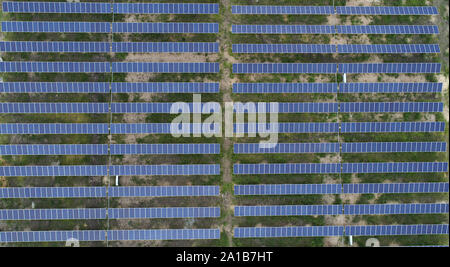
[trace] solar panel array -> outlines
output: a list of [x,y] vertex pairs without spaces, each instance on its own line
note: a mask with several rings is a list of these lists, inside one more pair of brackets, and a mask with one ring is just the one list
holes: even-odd
[[415,203],[413,204],[373,204],[351,205],[344,205],[344,214],[349,215],[376,215],[399,214],[428,214],[449,213],[449,205],[441,203],[433,204],[435,203]]
[[346,226],[345,229],[345,236],[372,236],[395,235],[432,235],[447,234],[448,236],[449,230],[449,224],[426,224],[422,225],[382,225]]
[[220,216],[220,207],[172,207],[170,208],[112,208],[108,209],[108,217],[111,219],[131,219],[154,218],[212,218]]
[[318,215],[338,215],[342,214],[342,205],[284,205],[282,206],[235,206],[234,211],[234,216],[302,216],[311,215],[309,216]]
[[235,123],[233,131],[235,133],[272,133],[335,133],[339,132],[339,123],[271,123],[267,124],[261,123]]
[[344,230],[344,226],[298,226],[296,227],[238,227],[234,228],[234,238],[263,238],[286,237],[310,237],[333,236],[343,236]]
[[[111,144],[110,149],[112,155],[131,154],[156,154],[154,155],[163,154],[220,154],[220,144]],[[1,151],[1,145],[0,147],[0,153]]]
[[35,144],[31,145],[0,145],[0,155],[108,155],[108,144],[43,144],[41,145]]
[[110,44],[106,42],[59,42],[47,41],[43,42],[35,41],[13,41],[11,42],[0,42],[0,51],[3,52],[68,52],[75,53],[79,52],[84,53],[110,53]]
[[394,193],[449,193],[449,183],[440,182],[442,183],[389,183],[357,184],[343,184],[343,190],[344,194],[363,194]]
[[256,185],[234,185],[234,195],[289,195],[324,194],[342,194],[342,188],[341,184],[260,184]]

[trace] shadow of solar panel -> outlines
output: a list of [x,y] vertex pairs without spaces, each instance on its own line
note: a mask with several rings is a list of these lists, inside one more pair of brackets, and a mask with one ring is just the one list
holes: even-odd
[[219,14],[219,4],[187,3],[113,3],[114,13],[119,14]]
[[421,225],[375,225],[353,226],[345,226],[345,236],[370,236],[397,235],[427,235],[448,234],[449,226],[448,224],[425,224]]
[[78,230],[76,231],[35,231],[13,232],[0,232],[0,242],[4,243],[19,242],[64,242],[68,240],[73,239],[81,241],[106,241],[106,231],[102,230]]
[[338,93],[338,83],[233,83],[233,93]]
[[389,193],[449,193],[449,183],[445,183],[441,182],[442,183],[386,183],[378,184],[380,183],[366,184],[343,184],[344,194],[354,194]]
[[97,198],[106,197],[106,187],[7,187],[3,188],[0,188],[0,198]]
[[289,195],[324,194],[341,194],[342,188],[340,184],[263,184],[259,185],[234,185],[234,194],[237,195]]
[[441,93],[443,84],[441,83],[340,83],[339,86],[339,92],[342,93]]
[[133,186],[129,187],[125,186],[121,186],[119,187],[113,187],[109,188],[109,196],[112,197],[171,197],[194,196],[219,196],[219,186]]
[[25,123],[19,123],[15,124],[0,124],[0,134],[109,134],[108,124],[87,123],[87,124],[64,123],[62,124],[54,123],[50,124],[32,123],[31,124]]

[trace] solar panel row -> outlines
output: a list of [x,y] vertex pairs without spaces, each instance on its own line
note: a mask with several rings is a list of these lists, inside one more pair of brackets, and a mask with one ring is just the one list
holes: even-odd
[[336,33],[339,34],[439,34],[439,30],[438,26],[434,25],[336,25]]
[[85,14],[94,13],[111,13],[111,4],[107,3],[86,3],[80,2],[76,3],[66,2],[16,2],[4,1],[2,6],[3,8],[3,12],[18,13],[81,13]]
[[109,83],[103,82],[0,82],[0,92],[3,93],[109,93]]
[[338,66],[338,73],[441,73],[441,63],[356,63],[339,63]]
[[168,113],[182,111],[187,107],[189,107],[189,110],[193,113],[202,113],[203,110],[209,109],[220,110],[220,103],[215,102],[211,103],[184,103],[180,102],[170,103],[124,103],[111,103],[111,112],[114,113]]
[[344,123],[341,123],[341,133],[370,133],[393,132],[441,132],[445,130],[445,122],[348,122]]
[[[121,186],[119,187],[110,187],[108,190],[108,197],[170,197],[193,196],[219,196],[219,186]],[[0,198],[99,198],[106,197],[106,187],[4,187],[0,189]]]
[[110,67],[110,63],[104,62],[21,62],[0,62],[0,72],[24,72],[45,73],[52,72],[75,73],[107,73],[111,72]]
[[344,232],[344,226],[295,226],[293,227],[238,227],[234,228],[234,238],[264,238],[287,237],[309,237],[332,236],[343,236]]
[[438,15],[439,13],[436,7],[432,6],[336,6],[336,13],[343,15]]
[[122,53],[218,53],[219,49],[219,44],[215,42],[112,42],[110,47],[110,43],[104,42],[58,42],[48,41],[44,42],[28,41],[13,41],[9,42],[0,42],[0,52],[68,52],[75,53],[79,52],[86,53],[107,53],[111,52]]
[[112,93],[219,93],[219,83],[201,83],[191,82],[193,83],[182,82],[178,83],[174,82],[155,82],[151,83],[112,83],[111,86]]
[[106,219],[106,209],[102,208],[91,208],[89,209],[0,209],[0,221],[13,220],[78,220],[101,219]]
[[220,175],[220,164],[193,164],[191,165],[110,165],[110,174],[113,175],[127,176],[136,175]]
[[367,142],[365,143],[342,143],[342,153],[362,153],[385,152],[447,152],[447,142]]
[[[111,144],[110,149],[112,155],[131,154],[220,154],[220,144]],[[1,145],[0,147],[0,153],[1,151]]]
[[448,236],[449,230],[449,224],[427,224],[423,225],[382,225],[346,226],[345,229],[345,236],[372,236],[395,235],[428,235],[447,234]]
[[173,62],[169,63],[147,62],[112,62],[112,72],[117,73],[130,73],[134,72],[155,73],[219,73],[219,63],[181,63]]
[[114,13],[121,14],[181,14],[219,14],[219,4],[195,3],[114,3],[113,6]]
[[342,93],[441,93],[443,84],[441,83],[340,83],[339,86],[339,92]]
[[339,103],[329,103],[325,102],[321,103],[310,103],[306,102],[288,103],[263,103],[261,102],[256,105],[250,105],[239,102],[234,104],[234,113],[266,113],[264,112],[272,113],[334,113],[338,112],[339,108]]
[[268,153],[339,153],[339,143],[279,143],[270,145],[268,144],[263,145],[258,143],[234,143],[234,154],[245,154]]
[[43,145],[33,144],[31,145],[0,145],[0,155],[108,155],[108,144],[47,144]]
[[377,184],[379,183],[371,184],[343,184],[343,192],[346,194],[358,194],[381,193],[449,193],[449,183],[440,182],[442,183],[385,183]]
[[435,203],[414,203],[412,204],[373,204],[351,205],[344,205],[344,214],[349,215],[377,215],[400,214],[426,214],[449,213],[449,205],[441,203],[433,204]]
[[114,22],[112,25],[112,32],[115,33],[173,33],[185,33],[208,34],[215,34],[219,32],[219,23],[178,23],[174,22],[170,23],[161,23],[125,22],[118,23]]
[[108,103],[89,103],[84,103],[0,103],[0,113],[109,113],[109,108]]
[[132,219],[155,218],[212,218],[220,216],[220,207],[171,207],[169,208],[113,208],[108,209],[108,217],[111,219]]
[[376,112],[443,112],[443,102],[358,102],[339,102],[340,112],[342,113],[365,112],[363,113]]
[[324,25],[232,25],[232,33],[235,34],[336,34],[335,26]]
[[0,232],[0,242],[4,243],[17,242],[64,242],[68,240],[73,239],[80,241],[106,241],[106,231],[102,230],[77,230],[75,231],[33,231],[11,232]]
[[273,6],[263,5],[265,6],[259,5],[232,5],[232,14],[254,14],[267,15],[284,14],[295,15],[293,14],[302,15],[327,15],[336,13],[333,6]]
[[342,205],[283,205],[281,206],[236,206],[234,209],[234,216],[288,216],[327,215],[342,215]]
[[360,44],[347,44],[345,45],[338,45],[337,50],[338,53],[354,53],[358,54],[363,53],[441,53],[439,44],[391,44],[387,45],[383,44],[368,45]]
[[292,164],[234,164],[234,174],[242,175],[243,174],[308,174],[331,173],[340,173],[341,169],[341,164],[337,163],[300,163],[296,164],[290,163]]
[[448,172],[448,162],[389,162],[387,163],[342,163],[342,173],[418,173],[441,172]]
[[435,25],[339,25],[335,26],[327,25],[232,25],[232,33],[235,34],[439,34],[439,28]]
[[[338,93],[338,83],[233,83],[233,93]],[[1,86],[0,89],[1,92]]]
[[109,134],[109,125],[106,123],[41,123],[9,123],[5,124],[0,124],[0,134]]
[[220,132],[220,124],[213,124],[208,127],[201,123],[183,123],[179,124],[173,123],[153,123],[131,124],[123,124],[118,123],[114,124],[111,124],[111,133],[114,134],[169,134],[198,133],[207,133],[212,134]]

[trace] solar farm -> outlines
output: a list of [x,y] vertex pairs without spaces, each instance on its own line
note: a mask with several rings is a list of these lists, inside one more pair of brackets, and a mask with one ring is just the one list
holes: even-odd
[[[56,247],[78,245],[84,247],[282,247],[449,246],[449,241],[449,99],[448,0],[385,0],[379,1],[345,0],[207,0],[83,1],[0,1],[0,247]],[[231,122],[211,121],[216,111],[231,111]],[[189,109],[188,121],[173,127],[183,109]],[[261,144],[275,133],[278,140],[266,146]],[[259,117],[267,113],[267,122]]]

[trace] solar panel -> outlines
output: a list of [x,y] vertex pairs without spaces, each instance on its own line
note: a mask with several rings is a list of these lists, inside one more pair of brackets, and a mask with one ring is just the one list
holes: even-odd
[[326,25],[232,25],[232,33],[235,34],[335,34],[336,32],[334,26]]
[[258,143],[234,143],[234,154],[253,154],[264,153],[262,154],[271,153],[339,153],[340,150],[339,143],[278,143],[268,147],[266,145],[262,146]]
[[442,172],[448,172],[448,162],[388,162],[386,163],[342,163],[342,173],[419,173]]
[[400,214],[428,214],[449,213],[449,205],[441,203],[433,204],[435,203],[414,203],[412,204],[372,204],[350,205],[344,205],[344,214],[349,215],[377,215]]
[[110,187],[108,191],[108,196],[111,197],[172,197],[195,196],[218,196],[220,191],[218,186],[129,186],[121,186],[119,187]]
[[45,144],[41,145],[37,144],[32,144],[30,145],[0,145],[0,155],[108,155],[108,144]]
[[45,33],[110,33],[110,22],[68,22],[32,21],[2,21],[2,31],[5,32]]
[[0,113],[23,113],[27,114],[30,113],[109,113],[109,108],[108,103],[0,103]]
[[389,152],[447,152],[447,142],[367,142],[365,143],[342,143],[342,153],[366,153]]
[[449,193],[449,183],[445,183],[441,182],[442,183],[388,183],[360,184],[343,184],[344,194],[358,194],[381,193]]
[[437,8],[432,6],[336,6],[336,10],[337,14],[342,15],[439,15]]
[[78,124],[74,123],[65,123],[61,124],[55,123],[48,124],[44,123],[14,123],[10,124],[0,124],[0,134],[109,134],[108,124],[96,123],[82,123]]
[[155,229],[153,230],[108,230],[107,233],[109,241],[122,241],[145,240],[183,240],[206,239],[220,239],[220,229]]
[[65,166],[0,166],[0,176],[7,176],[9,177],[14,176],[107,176],[107,165],[67,165]]
[[441,63],[355,63],[339,63],[338,66],[338,73],[441,73]]
[[71,3],[69,2],[3,2],[3,12],[20,13],[81,13],[85,14],[94,13],[111,13],[111,4],[107,3],[90,3],[82,2],[84,3],[76,2]]
[[186,106],[187,105],[192,113],[202,113],[203,110],[210,108],[216,110],[220,109],[220,103],[182,103],[178,102],[170,103],[149,103],[111,103],[111,112],[114,113],[165,113],[178,112],[179,110],[183,111]]
[[234,228],[234,238],[264,238],[287,237],[309,237],[332,236],[344,236],[344,226],[297,226],[295,227],[238,227]]
[[220,216],[220,207],[170,207],[168,208],[112,208],[108,209],[108,217],[111,219],[133,219],[168,218],[212,218]]
[[260,74],[267,73],[277,74],[296,73],[324,74],[335,74],[337,70],[336,68],[336,64],[330,63],[237,63],[233,65],[233,73],[239,74],[252,73]]
[[262,113],[266,112],[271,113],[334,113],[338,112],[339,108],[339,103],[326,103],[328,102],[320,103],[310,103],[306,102],[288,103],[277,103],[274,105],[271,103],[258,103],[258,105],[249,105],[239,102],[234,104],[234,113]]
[[110,73],[110,64],[107,62],[18,62],[9,62],[0,62],[0,72],[21,72],[44,73],[58,72],[67,73]]
[[324,194],[342,194],[342,186],[339,184],[260,184],[258,185],[234,185],[234,195],[291,195]]
[[341,133],[370,133],[393,132],[443,132],[445,129],[445,122],[342,122],[341,125]]
[[342,93],[441,93],[443,85],[442,83],[340,83],[339,86],[339,92]]
[[195,42],[197,43],[189,42],[112,42],[112,52],[123,53],[219,53],[219,43],[215,42]]
[[283,14],[290,15],[327,15],[336,13],[333,6],[279,6],[257,5],[232,5],[232,14],[245,14],[252,15],[250,14],[269,15]]
[[342,214],[342,205],[283,205],[281,206],[235,206],[234,211],[234,216],[288,216],[327,215],[338,215]]
[[338,83],[233,83],[233,93],[338,93]]
[[102,208],[90,208],[88,209],[0,209],[0,221],[13,220],[78,220],[101,219],[106,219],[106,209]]
[[103,82],[0,82],[0,93],[109,93],[109,83]]
[[32,231],[10,232],[0,232],[0,242],[4,243],[19,242],[64,242],[68,240],[73,239],[81,241],[105,241],[106,237],[106,231],[102,230],[77,230],[75,231]]
[[219,4],[195,3],[113,3],[114,13],[119,14],[183,14],[219,14]]
[[112,88],[111,86],[112,93],[218,93],[220,89],[219,88],[219,83],[192,83],[182,82],[178,83],[170,82],[153,82],[151,83],[112,83]]
[[193,164],[191,165],[114,165],[110,166],[110,175],[128,176],[135,175],[220,175],[220,164]]
[[[165,155],[170,154],[220,154],[220,144],[110,144],[110,150],[112,155],[133,154],[152,154],[156,155],[161,154]],[[1,144],[0,146],[0,153],[1,151]]]
[[79,52],[88,53],[109,53],[110,51],[109,43],[105,42],[56,42],[48,41],[44,42],[28,41],[15,41],[11,42],[0,42],[0,52],[64,52],[68,52],[75,53]]
[[358,44],[347,44],[343,45],[338,45],[338,50],[337,48],[338,53],[399,53],[441,53],[440,49],[439,44],[391,44],[387,45],[381,44],[370,45]]
[[219,23],[174,23],[176,22],[168,23],[149,23],[135,22],[112,22],[112,32],[115,33],[179,33],[214,34],[219,32]]
[[271,133],[335,133],[339,132],[339,123],[272,123],[268,124],[260,123],[238,123],[234,125],[234,133]]
[[336,28],[338,34],[439,34],[439,30],[438,26],[434,25],[337,25]]
[[234,164],[234,174],[242,175],[243,174],[309,174],[332,173],[340,173],[340,164],[336,163],[291,163],[287,164]]
[[184,123],[180,124],[170,123],[152,123],[132,124],[128,124],[113,123],[111,126],[111,134],[172,134],[195,133],[209,133],[211,134],[220,132],[220,124],[212,124],[209,128],[201,123]]
[[99,198],[106,197],[106,187],[4,187],[0,189],[0,198],[40,198]]
[[366,113],[373,112],[443,112],[443,102],[345,102],[340,104],[340,112],[345,113],[362,112]]
[[235,53],[336,53],[336,45],[320,44],[232,44],[232,52]]
[[345,236],[372,236],[395,235],[426,235],[449,234],[449,224],[425,224],[423,225],[371,225],[357,226],[359,225],[351,226],[345,226]]
[[112,72],[119,73],[134,73],[138,72],[143,73],[219,73],[219,63],[178,63],[174,62],[170,63],[148,62],[112,62]]

